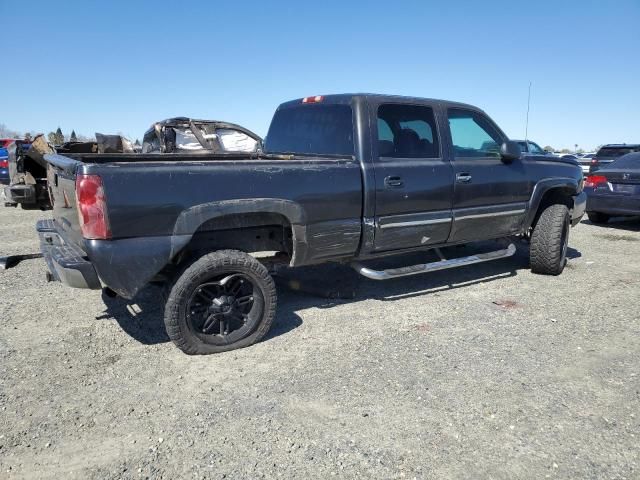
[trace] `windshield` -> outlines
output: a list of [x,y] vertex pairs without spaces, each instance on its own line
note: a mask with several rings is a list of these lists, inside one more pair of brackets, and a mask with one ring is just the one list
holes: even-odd
[[616,158],[626,154],[634,152],[640,150],[640,147],[603,147],[597,152],[597,157],[611,157]]

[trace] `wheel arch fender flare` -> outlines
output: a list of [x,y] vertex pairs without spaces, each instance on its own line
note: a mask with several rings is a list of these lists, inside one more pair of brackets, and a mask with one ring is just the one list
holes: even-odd
[[204,223],[222,217],[247,214],[276,214],[285,218],[291,226],[294,238],[293,237],[294,255],[296,244],[302,241],[306,243],[306,239],[296,238],[296,233],[301,231],[299,226],[305,226],[307,219],[306,212],[300,204],[290,200],[274,198],[252,198],[250,199],[233,199],[206,203],[193,206],[183,211],[178,217],[174,226],[172,237],[176,239],[175,247],[171,253],[171,259],[183,248],[193,235]]
[[[539,213],[539,209],[550,196],[555,195],[571,198],[579,193],[579,183],[576,179],[568,177],[557,177],[555,178],[546,178],[539,181],[535,184],[528,206],[526,219],[523,226],[525,230],[534,225]],[[568,205],[570,209],[572,205]]]

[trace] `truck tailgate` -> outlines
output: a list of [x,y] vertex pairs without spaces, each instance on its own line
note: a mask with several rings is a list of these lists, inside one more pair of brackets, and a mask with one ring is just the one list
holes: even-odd
[[45,155],[48,165],[47,179],[50,196],[53,207],[53,216],[56,223],[58,232],[68,243],[72,243],[84,251],[84,244],[80,228],[76,198],[75,184],[76,178],[76,172],[82,162],[59,155]]

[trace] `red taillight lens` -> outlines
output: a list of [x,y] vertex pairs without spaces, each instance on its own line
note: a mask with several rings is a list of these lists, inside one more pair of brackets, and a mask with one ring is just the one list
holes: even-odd
[[0,160],[0,168],[8,168],[8,161],[7,159],[4,159]]
[[584,187],[595,188],[601,185],[607,184],[607,179],[605,176],[597,175],[591,175],[586,178],[584,183]]
[[97,175],[87,175],[79,174],[76,179],[76,191],[78,212],[80,225],[83,237],[87,239],[105,239],[112,238],[107,215],[105,195],[101,178]]

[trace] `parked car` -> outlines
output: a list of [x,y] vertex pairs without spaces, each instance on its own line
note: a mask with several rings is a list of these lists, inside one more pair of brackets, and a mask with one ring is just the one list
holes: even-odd
[[6,147],[12,141],[5,139],[0,139],[0,184],[9,184],[8,151]]
[[[520,150],[481,109],[465,104],[436,100],[379,95],[342,95],[306,97],[281,104],[274,114],[262,152],[183,154],[160,158],[154,154],[46,154],[54,217],[36,224],[51,279],[73,287],[98,289],[106,286],[105,293],[131,298],[149,281],[165,284],[165,322],[168,334],[178,347],[188,354],[207,354],[248,346],[265,336],[275,316],[276,290],[267,265],[281,259],[292,267],[330,262],[347,263],[366,278],[384,280],[512,256],[517,249],[509,239],[517,235],[531,240],[530,265],[535,273],[558,275],[565,266],[570,226],[580,222],[587,201],[582,189],[582,173],[577,163],[548,156],[521,156]],[[383,270],[370,262],[380,258],[412,252],[494,239],[506,242],[494,251]],[[259,261],[251,252],[279,252],[271,259]]]
[[609,144],[601,147],[593,158],[592,158],[589,172],[591,173],[595,172],[611,163],[620,157],[629,153],[638,152],[640,151],[640,144]]
[[584,189],[588,197],[586,210],[589,220],[595,223],[605,223],[613,216],[631,216],[640,215],[640,151],[624,155],[586,178]]
[[550,152],[548,152],[543,149],[537,144],[529,140],[512,140],[518,144],[521,150],[524,155],[554,155]]
[[589,173],[593,157],[596,155],[593,151],[589,153],[576,154],[576,159],[582,169],[584,175]]

